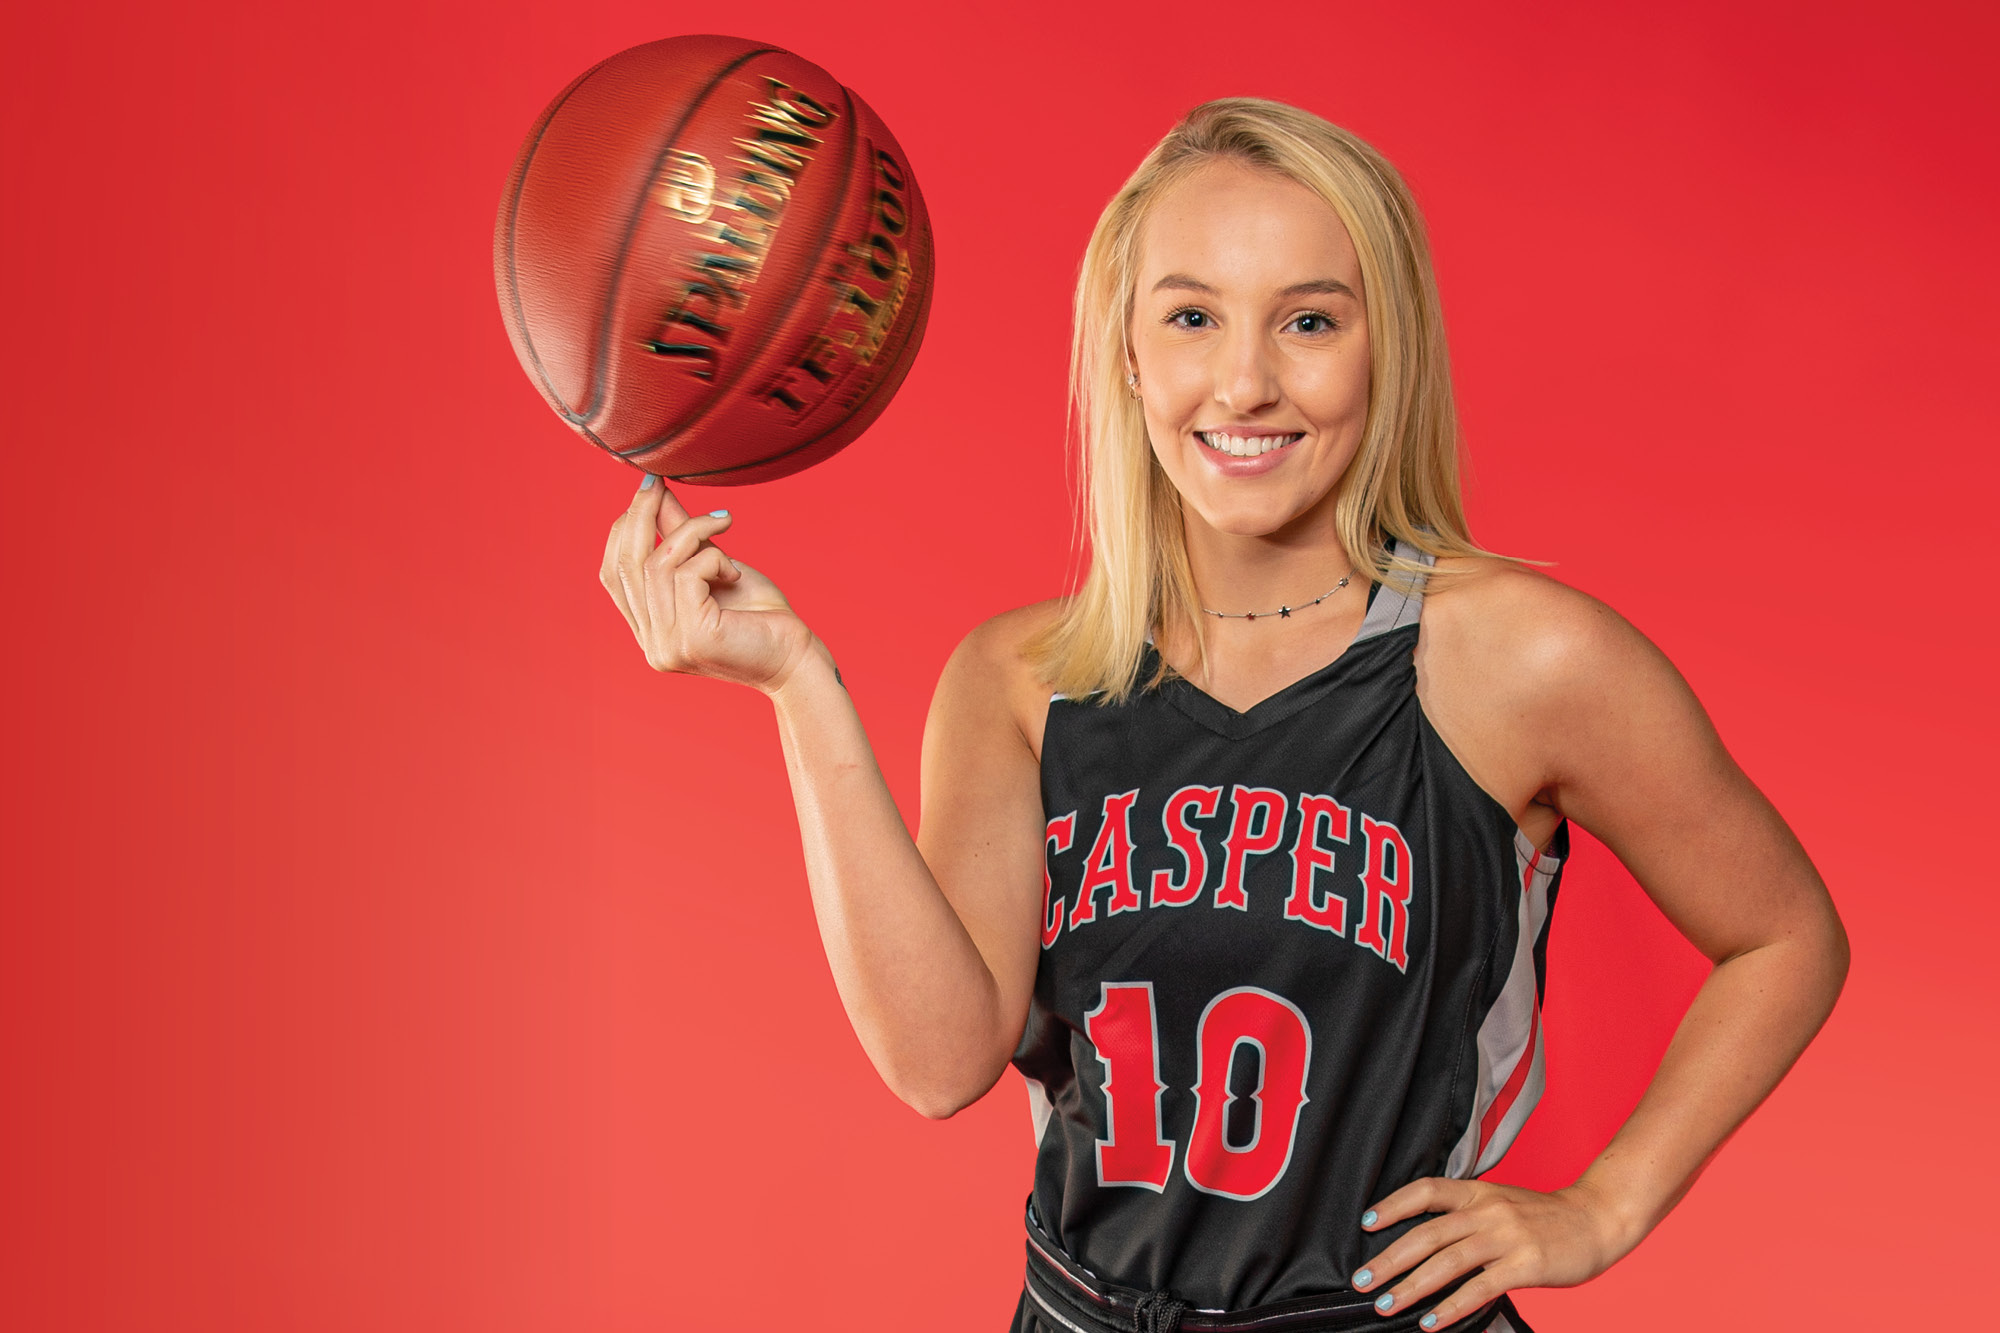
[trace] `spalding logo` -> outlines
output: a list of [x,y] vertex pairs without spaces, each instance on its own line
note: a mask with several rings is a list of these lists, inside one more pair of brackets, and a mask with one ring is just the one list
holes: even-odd
[[698,224],[709,218],[713,205],[715,172],[709,161],[699,154],[672,149],[653,191],[655,202],[686,223]]

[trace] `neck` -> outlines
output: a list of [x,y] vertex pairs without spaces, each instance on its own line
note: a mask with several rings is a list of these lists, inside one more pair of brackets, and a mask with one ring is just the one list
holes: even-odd
[[[1334,589],[1353,567],[1336,531],[1329,503],[1322,518],[1309,514],[1278,532],[1253,537],[1217,531],[1190,513],[1183,523],[1197,603],[1230,619],[1196,612],[1190,625],[1175,618],[1159,628],[1156,646],[1168,665],[1231,707],[1245,707],[1338,656],[1357,630],[1367,606],[1367,576],[1356,571],[1346,587]],[[1254,611],[1256,619],[1237,618]]]
[[1353,566],[1334,525],[1333,506],[1327,505],[1324,514],[1308,514],[1283,529],[1265,535],[1247,536],[1217,531],[1192,512],[1185,514],[1184,527],[1188,559],[1199,605],[1209,610],[1232,614],[1278,612],[1281,607],[1301,607],[1328,592]]

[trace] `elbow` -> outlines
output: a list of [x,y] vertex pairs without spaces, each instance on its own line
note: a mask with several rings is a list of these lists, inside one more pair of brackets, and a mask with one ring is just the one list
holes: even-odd
[[1829,985],[1832,997],[1836,1000],[1844,987],[1851,964],[1851,950],[1848,936],[1843,924],[1829,905],[1828,918],[1827,966]]
[[1004,1063],[1000,1069],[927,1070],[922,1073],[883,1070],[884,1081],[895,1096],[928,1120],[946,1121],[981,1099],[999,1079]]
[[1796,962],[1794,975],[1804,1002],[1816,1011],[1815,1029],[1830,1016],[1844,988],[1851,964],[1851,951],[1847,933],[1831,903],[1827,902],[1819,916],[1802,930],[1792,933],[1784,942],[1790,945]]
[[928,1120],[937,1121],[948,1120],[976,1100],[945,1097],[901,1095],[903,1101]]
[[898,1098],[928,1120],[937,1121],[948,1120],[983,1097],[997,1079],[997,1075],[980,1086],[940,1081],[913,1084],[890,1082],[890,1088]]

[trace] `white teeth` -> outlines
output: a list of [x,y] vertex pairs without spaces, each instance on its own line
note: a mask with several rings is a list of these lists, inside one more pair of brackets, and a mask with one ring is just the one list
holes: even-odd
[[1237,457],[1254,457],[1288,445],[1297,437],[1293,435],[1265,436],[1237,436],[1223,432],[1200,432],[1199,436],[1207,446]]

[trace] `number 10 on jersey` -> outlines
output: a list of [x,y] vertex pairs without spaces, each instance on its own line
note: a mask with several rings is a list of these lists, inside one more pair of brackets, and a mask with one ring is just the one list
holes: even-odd
[[[1289,1165],[1305,1093],[1311,1050],[1310,1026],[1297,1006],[1272,992],[1249,986],[1223,991],[1208,1002],[1193,1033],[1197,1063],[1195,1118],[1180,1156],[1183,1173],[1194,1189],[1242,1201],[1259,1198],[1276,1185]],[[1085,1015],[1086,1033],[1105,1069],[1106,1133],[1096,1143],[1098,1183],[1165,1190],[1180,1143],[1166,1136],[1161,1114],[1160,1041],[1151,982],[1102,983],[1100,1004]],[[1256,1051],[1258,1081],[1247,1094],[1254,1106],[1251,1130],[1232,1134],[1230,1108],[1239,1098],[1228,1086],[1238,1050],[1247,1045]]]

